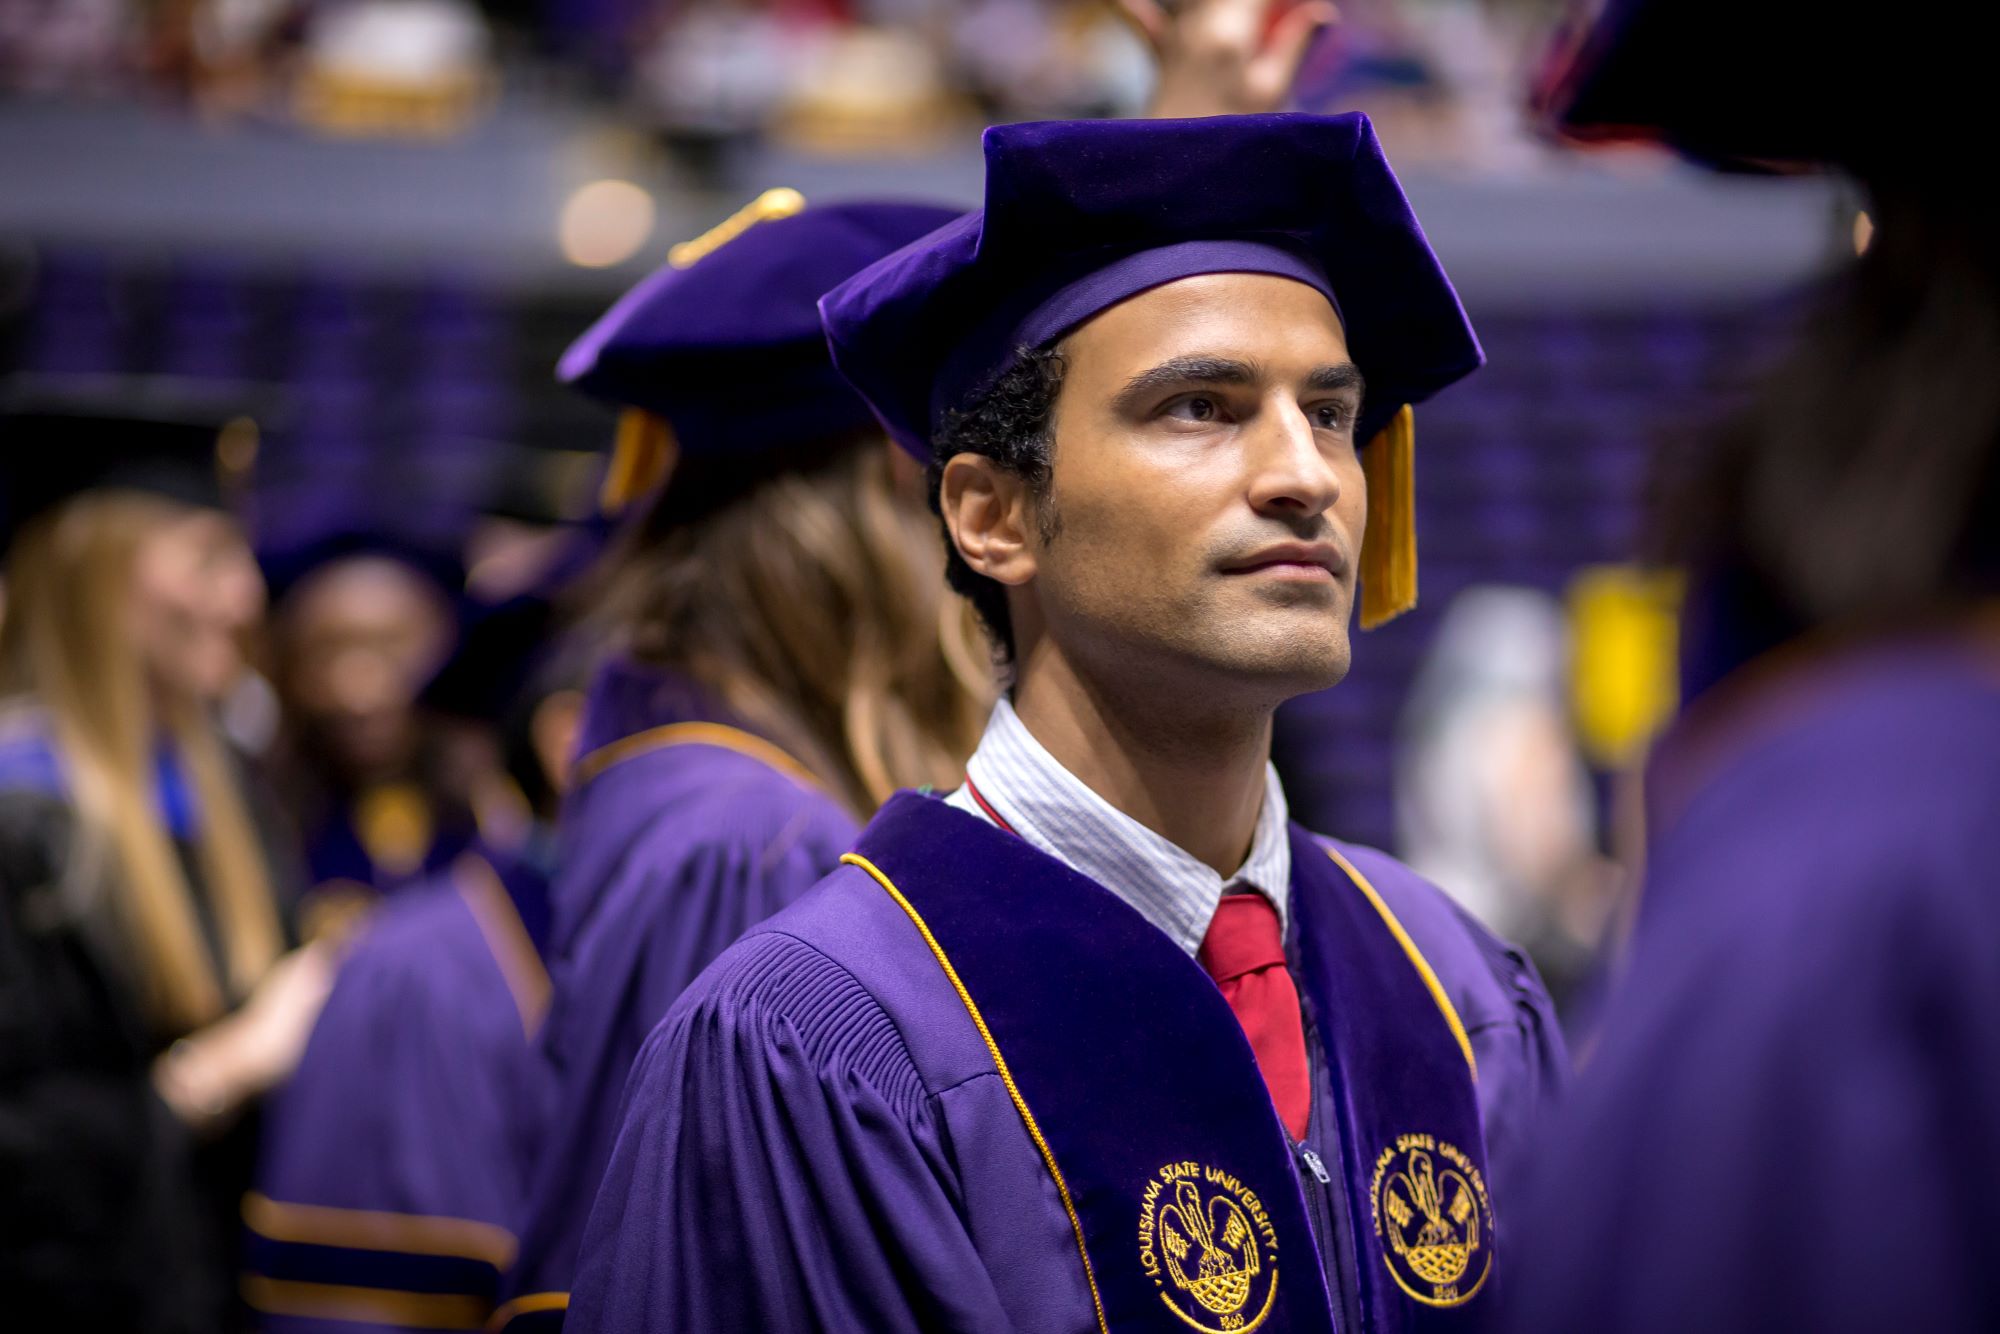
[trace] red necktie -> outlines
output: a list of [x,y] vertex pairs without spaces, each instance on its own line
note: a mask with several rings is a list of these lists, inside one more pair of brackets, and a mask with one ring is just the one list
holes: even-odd
[[1295,1141],[1305,1137],[1310,1105],[1310,1077],[1299,995],[1285,958],[1279,917],[1273,904],[1259,893],[1232,893],[1222,898],[1198,954],[1198,960],[1217,985],[1244,1030],[1280,1118]]

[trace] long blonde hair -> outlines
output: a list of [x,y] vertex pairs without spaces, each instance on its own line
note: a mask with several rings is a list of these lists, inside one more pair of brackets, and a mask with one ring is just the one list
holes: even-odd
[[[104,882],[110,908],[131,946],[149,1015],[162,1033],[183,1033],[217,1017],[265,973],[283,946],[265,861],[222,742],[200,702],[154,691],[126,623],[136,557],[144,538],[178,513],[174,503],[132,491],[82,496],[23,529],[7,560],[9,603],[0,642],[8,690],[30,694],[45,714],[77,815],[77,866],[109,860]],[[156,771],[157,746],[163,737],[173,745],[191,780],[199,811],[198,864],[224,952],[220,978],[200,927],[194,894],[161,813]]]
[[993,699],[989,666],[967,604],[944,588],[942,552],[920,497],[898,495],[886,444],[878,438],[737,465],[687,461],[614,556],[609,589],[598,610],[637,659],[680,669],[717,691],[734,710],[788,749],[864,819],[899,786],[956,786]]

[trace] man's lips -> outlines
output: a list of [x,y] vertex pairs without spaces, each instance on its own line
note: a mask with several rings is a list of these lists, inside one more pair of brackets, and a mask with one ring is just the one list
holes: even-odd
[[1345,557],[1337,547],[1331,544],[1307,543],[1288,543],[1263,549],[1223,566],[1223,573],[1232,575],[1265,574],[1290,578],[1324,580],[1337,579],[1346,567]]

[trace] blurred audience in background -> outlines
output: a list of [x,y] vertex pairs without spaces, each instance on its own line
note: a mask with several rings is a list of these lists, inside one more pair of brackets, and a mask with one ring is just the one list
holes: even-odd
[[[739,142],[767,137],[815,151],[850,154],[931,152],[991,120],[1138,114],[1156,81],[1146,42],[1160,31],[1154,0],[262,0],[17,0],[0,11],[0,86],[37,95],[134,91],[184,100],[208,114],[291,121],[332,133],[452,134],[492,112],[506,80],[532,85],[567,78],[633,126],[658,134],[700,162]],[[1267,35],[1279,51],[1304,38],[1275,91],[1303,110],[1367,110],[1405,158],[1511,171],[1533,163],[1544,149],[1528,131],[1520,92],[1564,7],[1558,0],[1358,0],[1338,6],[1313,1],[1272,6]]]
[[1532,588],[1492,586],[1468,589],[1449,606],[1405,706],[1397,753],[1398,851],[1416,871],[1443,887],[1492,930],[1528,949],[1566,1021],[1570,1002],[1592,971],[1615,891],[1615,873],[1600,840],[1597,799],[1571,717],[1569,631],[1559,602]]

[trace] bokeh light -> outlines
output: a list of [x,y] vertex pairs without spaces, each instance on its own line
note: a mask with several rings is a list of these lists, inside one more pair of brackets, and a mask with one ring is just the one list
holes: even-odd
[[589,182],[573,192],[562,208],[558,228],[559,245],[567,261],[583,268],[608,268],[629,260],[647,243],[655,228],[656,208],[652,197],[645,189],[627,180],[604,179]]

